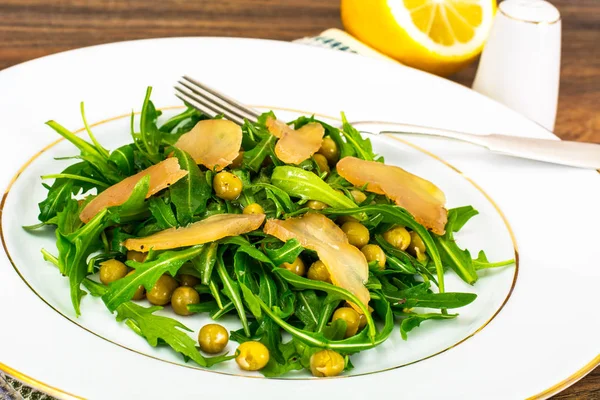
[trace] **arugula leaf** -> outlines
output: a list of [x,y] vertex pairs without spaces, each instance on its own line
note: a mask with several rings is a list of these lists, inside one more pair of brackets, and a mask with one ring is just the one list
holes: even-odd
[[260,183],[254,183],[252,187],[264,189],[268,199],[272,200],[275,205],[277,209],[276,217],[278,217],[284,213],[288,213],[296,211],[298,207],[290,198],[287,192],[274,185],[258,182]]
[[[264,312],[278,324],[283,329],[290,334],[296,339],[305,344],[312,347],[332,349],[339,352],[348,353],[353,353],[373,348],[387,340],[393,329],[394,321],[392,312],[389,303],[385,302],[385,323],[383,329],[372,336],[369,333],[369,329],[365,329],[356,335],[347,339],[341,340],[331,340],[326,338],[323,333],[317,332],[312,332],[297,328],[282,319],[268,307],[261,300],[257,298]],[[369,312],[368,317],[371,317]]]
[[55,225],[57,224],[57,217],[54,217],[45,222],[41,222],[37,224],[29,225],[23,225],[22,228],[27,231],[32,232],[44,227],[44,226]]
[[211,313],[216,311],[220,309],[216,301],[203,301],[203,302],[195,304],[189,304],[187,307],[188,310],[194,313],[202,313],[207,312]]
[[[441,258],[444,264],[449,266],[454,270],[457,275],[467,283],[472,285],[477,281],[478,277],[470,253],[467,249],[463,250],[458,247],[454,238],[453,233],[455,230],[455,224],[460,212],[455,209],[451,209],[448,213],[448,221],[446,227],[446,233],[442,236],[434,235],[433,238],[438,247]],[[461,219],[465,220],[464,213]]]
[[279,266],[284,263],[292,263],[301,253],[304,249],[298,240],[293,238],[284,243],[280,248],[274,249],[270,248],[267,246],[264,247],[264,251],[269,258],[270,258],[274,265]]
[[88,181],[75,181],[64,177],[70,175],[76,175],[94,180],[104,180],[104,177],[99,174],[88,162],[82,161],[69,166],[62,171],[58,176],[64,176],[61,178],[57,178],[51,186],[43,185],[48,189],[48,193],[45,199],[39,203],[40,213],[38,217],[39,220],[46,223],[56,216],[57,212],[61,211],[64,205],[75,194],[79,192],[86,192],[98,186],[92,184]]
[[146,93],[143,104],[140,119],[140,134],[141,144],[145,150],[146,155],[155,163],[159,162],[161,159],[159,155],[159,147],[162,135],[157,126],[157,121],[159,114],[150,99],[152,91],[152,87],[148,87]]
[[112,312],[121,304],[131,299],[140,285],[143,285],[147,291],[151,290],[159,278],[167,272],[174,276],[184,263],[197,256],[203,250],[203,245],[198,245],[182,250],[176,250],[166,251],[162,253],[154,260],[141,263],[131,260],[126,262],[127,265],[135,269],[134,273],[114,282],[109,285],[109,291],[102,297],[108,309]]
[[378,215],[381,221],[389,223],[401,225],[409,228],[416,232],[422,239],[430,256],[435,264],[437,274],[439,291],[445,292],[444,277],[444,271],[438,248],[427,229],[417,222],[411,214],[405,209],[395,205],[382,204],[370,205],[360,207],[356,209],[339,209],[332,208],[321,210],[321,213],[328,215],[350,215],[362,212],[370,215]]
[[[387,276],[383,275],[379,275],[378,277],[381,288],[381,291],[387,296],[389,291],[390,292],[397,292],[398,290],[397,286],[391,283]],[[375,270],[374,272],[383,272],[386,270],[382,271],[379,271]],[[427,282],[426,284],[428,288],[429,287],[429,283]],[[401,295],[398,300],[394,301],[399,301],[399,299],[403,298]],[[426,293],[430,291],[425,291]],[[394,300],[389,300],[393,302]],[[404,292],[403,289],[402,292]]]
[[283,291],[283,293],[277,297],[279,297],[279,306],[274,306],[273,311],[282,319],[286,319],[295,313],[295,308],[296,298],[293,291],[289,290],[290,289]]
[[296,310],[295,314],[305,325],[304,329],[306,330],[313,331],[318,325],[322,305],[322,301],[313,290],[296,291],[296,297],[298,306]]
[[[264,344],[269,350],[270,358],[274,359],[277,363],[284,364],[286,361],[280,349],[280,346],[282,342],[282,337],[280,327],[270,318],[265,316],[262,321],[256,333],[261,335],[261,339],[260,342]],[[260,311],[260,304],[256,301],[256,305]]]
[[136,170],[137,171],[141,171],[146,169],[150,167],[156,163],[151,159],[148,156],[145,152],[141,150],[136,146],[135,145],[134,152],[134,163]]
[[[379,290],[381,289],[382,285],[379,278],[372,273],[370,273],[367,282],[365,283],[365,287],[369,290]],[[371,270],[375,270],[375,271],[379,270],[378,262],[377,261],[373,261],[369,263],[369,269]]]
[[186,126],[190,125],[193,126],[201,119],[202,115],[199,111],[194,108],[190,106],[187,106],[186,110],[172,117],[160,126],[159,130],[163,132],[170,133],[177,133],[183,130],[185,132],[189,131]]
[[399,272],[411,275],[417,273],[417,271],[412,264],[402,261],[394,256],[388,255],[386,262],[389,268]]
[[85,111],[84,102],[80,102],[80,111],[81,115],[84,125],[86,131],[89,137],[92,141],[96,150],[97,150],[99,154],[105,157],[108,157],[109,155],[108,151],[100,145],[91,131],[90,126],[89,126],[85,115]]
[[274,358],[270,358],[266,366],[259,371],[266,377],[276,377],[284,375],[289,372],[304,369],[299,359],[299,356],[296,351],[296,346],[294,340],[292,340],[286,343],[279,344],[279,350],[284,362],[279,362]]
[[64,208],[62,212],[58,213],[56,218],[57,224],[57,230],[63,235],[68,235],[74,232],[82,226],[83,224],[79,217],[79,207],[76,200],[70,198],[66,203]]
[[176,351],[195,362],[202,367],[209,367],[218,363],[234,358],[236,356],[219,356],[210,358],[206,358],[202,356],[196,347],[196,341],[189,336],[185,331],[191,332],[191,329],[174,319],[153,314],[155,312],[162,309],[162,307],[154,306],[146,308],[131,302],[120,304],[117,309],[117,321],[132,321],[139,330],[139,332],[147,341],[151,346],[155,347],[159,344],[159,340],[163,341]]
[[483,269],[501,267],[509,265],[514,263],[514,259],[506,260],[494,263],[490,263],[483,251],[479,252],[477,259],[472,259],[470,253],[467,249],[463,250],[458,247],[454,238],[453,233],[458,231],[474,216],[479,213],[471,206],[465,206],[449,210],[448,215],[448,222],[446,228],[446,234],[442,236],[435,236],[442,259],[445,264],[450,266],[464,281],[470,284],[474,284],[478,278],[477,271]]
[[[289,122],[288,125],[293,125],[293,129],[296,130],[300,129],[300,128],[309,123],[316,122],[322,123],[321,122],[321,121],[316,120],[313,115],[309,117],[305,116],[301,116],[299,117],[295,120]],[[272,117],[275,118],[274,114]]]
[[105,294],[108,289],[103,285],[88,278],[84,278],[83,283],[84,287],[88,290],[91,295],[95,297],[100,297],[104,294]]
[[241,252],[247,254],[258,261],[268,264],[274,267],[276,266],[265,254],[252,245],[246,240],[241,237],[229,237],[221,240],[220,243],[227,244],[231,244],[239,246],[236,252]]
[[234,331],[230,331],[230,340],[234,341],[240,344],[250,341],[254,340],[259,339],[259,335],[256,334],[250,337],[247,337],[243,331],[243,329],[241,329]]
[[278,298],[277,295],[277,289],[275,283],[273,279],[267,272],[266,268],[261,264],[261,272],[259,275],[259,287],[258,296],[271,308],[276,302]]
[[260,169],[267,156],[273,153],[275,143],[277,139],[275,136],[269,134],[269,135],[262,138],[260,142],[252,149],[248,151],[244,152],[242,166],[256,172]]
[[171,200],[175,207],[177,214],[177,219],[181,225],[185,225],[191,222],[194,214],[205,212],[207,203],[211,196],[211,188],[207,181],[205,175],[198,167],[192,158],[186,152],[174,147],[174,154],[178,159],[181,168],[188,171],[188,174],[170,187],[169,190]]
[[238,282],[238,284],[241,289],[242,294],[245,302],[248,308],[253,315],[256,319],[260,319],[262,315],[260,305],[256,300],[256,298],[253,293],[244,283]]
[[[379,234],[377,234],[374,239],[386,253],[387,259],[387,264],[390,268],[386,271],[396,271],[403,274],[412,275],[418,273],[422,276],[424,280],[432,280],[437,284],[436,279],[431,274],[426,265],[424,265],[405,251],[396,248],[392,246]],[[435,270],[435,263],[433,263],[432,269]],[[375,271],[380,274],[380,271]],[[383,273],[389,273],[384,271]]]
[[244,307],[240,293],[240,289],[238,283],[231,278],[224,265],[221,251],[219,251],[216,262],[218,274],[224,286],[223,292],[232,302],[237,311],[245,333],[248,337],[252,336],[250,330]]
[[307,171],[300,168],[289,166],[282,166],[274,169],[271,178],[272,184],[292,196],[308,200],[318,200],[332,207],[347,208],[353,208],[357,207],[355,203],[343,194],[336,191],[313,172]]
[[149,208],[152,215],[156,220],[158,225],[161,229],[166,229],[178,226],[177,221],[173,212],[169,204],[165,203],[163,199],[155,197],[149,198]]
[[83,139],[73,133],[60,124],[52,120],[45,122],[49,126],[59,134],[69,141],[78,148],[81,152],[100,157],[102,159],[106,158],[94,145],[89,143]]
[[492,268],[502,267],[516,263],[514,259],[511,259],[493,263],[489,262],[483,250],[478,253],[477,259],[473,259],[473,264],[476,271]]
[[341,319],[336,319],[338,320],[333,321],[323,330],[323,334],[327,339],[332,340],[340,340],[344,338],[347,328],[347,324],[345,320]]
[[136,237],[124,231],[122,227],[117,227],[112,230],[112,234],[111,247],[112,250],[123,254],[126,254],[128,250],[123,246],[123,243],[126,239]]
[[38,219],[44,223],[56,217],[57,213],[61,211],[64,205],[71,197],[74,190],[74,182],[70,180],[64,180],[61,182],[57,179],[51,187],[45,186],[49,189],[47,196],[43,201],[39,203],[40,214],[38,215]]
[[425,295],[431,293],[430,287],[430,283],[426,282],[422,282],[414,286],[405,288],[406,289],[397,290],[395,286],[389,283],[386,278],[382,277],[380,279],[383,284],[382,287],[382,292],[384,296],[389,302],[394,303],[399,303],[403,302],[406,298],[419,298],[419,296]]
[[485,253],[483,250],[481,250],[479,251],[477,259],[473,259],[474,266],[477,262],[477,264],[484,265],[489,264],[489,262]]
[[263,113],[258,119],[258,123],[254,124],[247,120],[245,120],[242,126],[242,131],[243,135],[242,140],[242,148],[248,150],[255,148],[259,141],[271,135],[266,126],[266,119],[270,116],[275,118],[274,112],[270,111],[271,112]]
[[330,321],[333,314],[339,305],[341,301],[336,296],[332,297],[328,295],[323,302],[323,305],[319,317],[318,323],[316,327],[315,331],[322,333],[326,327],[328,322]]
[[[473,302],[477,297],[477,295],[472,293],[444,292],[446,293],[425,293],[414,296],[408,295],[404,298],[398,299],[399,305],[403,308],[411,308],[415,307],[430,308],[450,309],[463,307]],[[391,300],[389,296],[385,297]]]
[[218,243],[212,241],[212,243],[205,245],[201,253],[196,257],[191,260],[194,267],[200,274],[202,285],[208,285],[211,281],[212,273],[214,266],[216,262]]
[[313,354],[321,350],[320,348],[316,347],[312,347],[301,341],[293,337],[292,342],[294,343],[296,350],[298,361],[302,367],[308,370],[310,369],[310,360]]
[[223,316],[232,311],[235,310],[235,306],[233,302],[229,302],[224,304],[222,308],[213,312],[211,312],[210,317],[215,321],[216,321]]
[[[176,320],[166,317],[153,315],[154,312],[162,309],[162,307],[156,306],[146,308],[131,302],[126,302],[117,307],[117,321],[125,321],[128,326],[147,340],[154,348],[162,341],[178,352],[188,358],[193,360],[201,366],[209,367],[218,363],[229,360],[235,357],[224,355],[208,358],[204,358],[198,351],[195,344],[195,340],[191,339],[185,331],[191,332],[191,330]],[[87,278],[82,282],[86,288],[94,297],[102,297],[108,290],[105,286]],[[207,302],[188,306],[191,311],[198,312],[205,312],[209,311],[209,307],[215,307],[215,302]]]
[[126,202],[119,206],[108,208],[111,220],[117,223],[122,222],[131,218],[135,218],[146,211],[147,207],[145,200],[150,187],[150,176],[146,175],[136,183],[131,194]]
[[258,285],[253,275],[252,271],[257,267],[258,263],[251,257],[246,253],[242,251],[237,250],[239,251],[235,251],[233,258],[233,270],[238,282],[247,286],[247,287],[251,292],[256,293],[258,292]]
[[217,303],[218,307],[222,309],[224,306],[221,297],[219,289],[217,283],[215,279],[211,279],[211,280],[208,285],[210,293],[213,297]]
[[301,277],[283,268],[274,268],[272,272],[278,275],[297,289],[312,289],[324,291],[330,294],[336,295],[338,298],[346,300],[356,304],[361,309],[367,320],[369,336],[374,338],[376,330],[371,314],[366,306],[353,294],[347,290],[342,288],[325,282],[317,281]]
[[100,212],[85,225],[74,224],[74,214],[78,217],[76,201],[71,200],[58,215],[58,224],[56,232],[57,241],[59,269],[64,275],[68,276],[70,285],[71,299],[76,315],[80,316],[80,301],[85,292],[80,287],[81,283],[87,275],[87,257],[101,246],[100,234],[104,228],[107,209]]
[[108,157],[104,153],[100,151],[93,145],[82,139],[55,121],[50,120],[46,122],[46,124],[77,147],[81,152],[80,158],[85,160],[95,167],[97,171],[101,173],[109,183],[118,183],[122,178],[114,165],[110,163]]
[[56,267],[58,267],[58,258],[43,248],[40,251],[42,254],[44,261],[47,261],[54,265]]
[[400,325],[400,332],[403,340],[407,340],[407,335],[410,331],[419,326],[423,321],[430,320],[435,320],[452,319],[458,316],[458,314],[439,314],[435,313],[421,314],[416,314],[410,313],[408,318],[403,319]]
[[447,228],[449,225],[453,232],[457,232],[473,217],[479,214],[479,212],[471,206],[464,206],[462,207],[454,208],[448,211],[456,215],[456,216],[452,224],[447,224]]
[[332,127],[328,127],[331,129],[326,128],[329,137],[335,142],[337,146],[340,151],[340,159],[350,156],[355,156],[356,152],[353,147],[353,146],[348,143],[342,138],[341,132],[339,129]]
[[104,182],[100,181],[84,176],[73,174],[69,174],[61,173],[59,174],[50,174],[41,176],[41,179],[45,180],[50,179],[68,179],[72,181],[86,182],[98,188],[106,188],[110,186]]
[[388,266],[400,272],[408,274],[413,274],[417,273],[415,266],[419,262],[405,252],[394,247],[385,240],[382,236],[379,234],[375,236],[376,243],[377,242],[387,254],[387,258],[386,262],[390,265]]
[[357,157],[365,160],[372,161],[374,160],[376,156],[373,152],[371,141],[368,139],[363,138],[359,131],[349,124],[344,113],[341,113],[342,119],[342,131],[345,138],[349,144],[353,147]]
[[113,162],[117,167],[120,172],[125,176],[130,176],[134,174],[136,169],[135,169],[134,146],[130,144],[119,147],[110,153],[109,160]]

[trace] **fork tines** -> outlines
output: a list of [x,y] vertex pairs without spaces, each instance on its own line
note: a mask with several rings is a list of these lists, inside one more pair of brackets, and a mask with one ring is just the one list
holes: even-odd
[[222,114],[228,119],[240,125],[244,124],[244,118],[255,123],[260,114],[256,111],[194,79],[184,75],[175,87],[177,97],[203,113],[211,117]]

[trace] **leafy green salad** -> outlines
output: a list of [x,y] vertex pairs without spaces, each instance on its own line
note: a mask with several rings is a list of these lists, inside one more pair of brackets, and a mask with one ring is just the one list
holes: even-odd
[[[51,229],[55,230],[57,253],[42,248],[43,257],[68,278],[73,309],[78,316],[89,295],[101,298],[110,313],[153,346],[169,346],[187,361],[206,368],[234,359],[242,370],[259,371],[266,377],[275,377],[306,369],[318,377],[336,376],[352,369],[351,355],[377,347],[394,334],[406,336],[426,320],[457,319],[456,310],[476,300],[476,294],[447,291],[443,277],[450,269],[468,284],[475,284],[480,270],[511,265],[513,260],[490,263],[482,250],[475,259],[455,242],[454,236],[477,212],[471,205],[446,210],[444,193],[432,183],[386,162],[373,152],[372,143],[349,124],[343,114],[340,129],[307,115],[285,124],[271,112],[262,114],[257,122],[247,121],[241,126],[221,117],[211,118],[190,107],[161,123],[148,87],[137,126],[135,115],[131,113],[131,143],[110,151],[104,148],[93,134],[80,107],[89,141],[51,120],[47,124],[79,150],[71,165],[59,173],[42,177],[54,180],[40,205],[39,224],[23,227],[28,230]],[[155,314],[165,306],[184,318],[210,317],[213,321],[194,333],[179,319]],[[225,316],[239,320],[239,329],[229,332],[217,322]],[[224,352],[230,340],[239,344],[232,354]]]

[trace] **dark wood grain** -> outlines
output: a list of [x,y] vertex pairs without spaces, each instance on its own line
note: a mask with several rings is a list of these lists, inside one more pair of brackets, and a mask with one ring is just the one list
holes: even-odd
[[[329,27],[341,27],[339,15],[339,0],[287,0],[283,1],[261,0],[19,0],[0,0],[0,69],[31,59],[70,49],[97,44],[152,37],[183,36],[238,36],[287,40],[315,34]],[[563,17],[563,51],[559,107],[555,132],[562,138],[600,143],[600,17],[600,0],[551,0],[559,9]],[[600,399],[600,369],[596,369],[592,374],[554,398],[560,399]],[[474,64],[451,78],[465,85],[471,85],[475,70]]]

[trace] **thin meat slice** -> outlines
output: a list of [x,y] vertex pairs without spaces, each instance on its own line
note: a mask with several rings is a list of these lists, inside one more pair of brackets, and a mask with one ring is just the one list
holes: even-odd
[[359,188],[367,184],[366,190],[375,193],[385,195],[397,204],[410,212],[419,223],[437,234],[444,234],[447,221],[447,211],[444,207],[446,200],[444,193],[432,183],[408,172],[399,167],[387,165],[377,162],[364,160],[353,157],[345,157],[337,163],[336,167],[338,174]]
[[217,214],[182,228],[170,228],[143,238],[137,238],[127,239],[123,244],[128,250],[132,250],[140,252],[147,252],[151,249],[158,250],[163,250],[183,247],[212,242],[226,237],[244,234],[258,229],[262,224],[265,218],[265,214]]
[[281,122],[272,118],[267,118],[266,125],[271,134],[279,138],[275,148],[275,153],[280,160],[288,164],[298,164],[308,159],[320,149],[325,130],[322,125],[315,122],[309,123],[296,130]]
[[197,164],[203,165],[209,169],[219,171],[231,164],[239,153],[242,141],[242,128],[233,122],[222,119],[199,121],[192,130],[182,135],[175,144],[175,147],[185,151],[194,159]]
[[[293,238],[299,241],[303,247],[317,252],[320,259],[328,269],[333,284],[347,290],[352,293],[367,307],[371,296],[364,285],[368,278],[368,264],[364,255],[358,248],[349,244],[347,236],[333,221],[321,214],[313,213],[307,213],[301,217],[284,220],[269,219],[265,225],[264,232],[286,242]],[[359,307],[355,304],[351,304],[353,308],[362,313]]]
[[286,134],[293,133],[295,130],[283,122],[276,119],[272,117],[267,117],[265,124],[269,132],[274,136],[278,138],[282,138]]
[[149,197],[172,184],[187,175],[187,171],[180,168],[177,158],[169,158],[125,179],[118,183],[106,189],[93,199],[82,211],[79,217],[85,223],[92,219],[97,213],[108,207],[112,207],[122,205],[129,199],[136,184],[143,178],[148,175],[150,176],[150,186],[145,198]]

